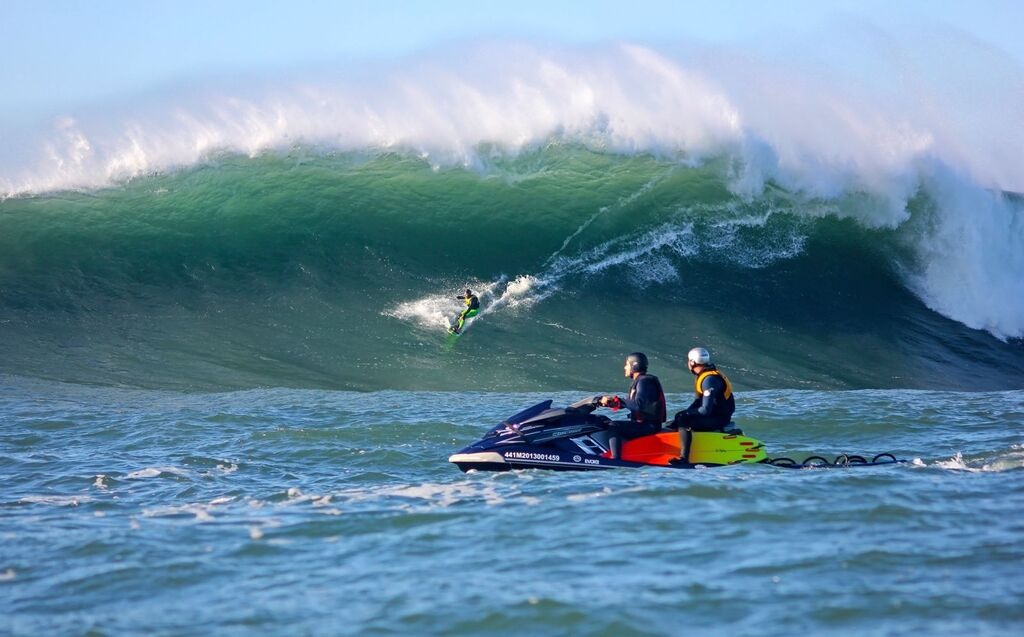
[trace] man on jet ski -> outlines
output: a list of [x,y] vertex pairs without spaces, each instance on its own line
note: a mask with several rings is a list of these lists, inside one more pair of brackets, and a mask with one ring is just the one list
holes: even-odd
[[620,459],[622,441],[656,433],[666,419],[667,410],[665,396],[659,380],[656,376],[647,373],[648,367],[648,358],[642,352],[633,352],[626,357],[624,367],[624,376],[633,380],[627,398],[622,398],[612,395],[605,395],[600,398],[600,406],[616,409],[625,406],[630,412],[630,421],[614,421],[609,430],[609,445],[614,459]]
[[675,414],[671,427],[682,431],[686,429],[694,431],[721,431],[729,424],[735,409],[735,401],[730,381],[712,364],[709,351],[701,346],[689,350],[687,365],[692,374],[696,376],[694,388],[697,396],[688,408]]

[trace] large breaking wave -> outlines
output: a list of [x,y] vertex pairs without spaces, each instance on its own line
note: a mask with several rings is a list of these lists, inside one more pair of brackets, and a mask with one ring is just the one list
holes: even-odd
[[[507,266],[495,267],[493,252],[438,275],[447,280],[470,272],[481,282],[514,281],[509,304],[538,302],[566,289],[566,282],[608,271],[629,271],[632,286],[669,285],[685,277],[687,264],[710,260],[752,271],[806,254],[808,238],[853,223],[863,252],[880,257],[900,284],[939,314],[1004,340],[1024,337],[1024,219],[1017,191],[1024,190],[1024,74],[1016,62],[954,34],[945,34],[941,49],[909,43],[873,30],[844,35],[821,61],[752,49],[656,48],[634,44],[562,48],[507,42],[464,45],[391,64],[371,63],[362,68],[193,87],[59,117],[45,130],[23,132],[0,162],[0,223],[25,233],[30,202],[47,202],[54,217],[77,214],[78,203],[61,209],[54,193],[116,186],[133,194],[97,199],[144,224],[159,206],[137,198],[141,193],[193,188],[175,218],[203,238],[224,211],[197,194],[262,178],[277,185],[256,208],[296,232],[330,232],[309,217],[264,204],[292,193],[291,207],[317,204],[316,188],[328,188],[330,171],[351,186],[361,166],[379,170],[363,196],[387,198],[388,181],[419,180],[484,237],[498,229],[545,234],[544,249],[522,259],[522,252],[498,250]],[[384,232],[365,236],[365,250],[380,250],[373,242],[408,230],[400,216],[418,214],[417,193],[398,188],[409,200],[369,209]],[[526,224],[516,224],[495,208],[538,183]],[[422,303],[440,291],[391,303],[385,315],[422,318]],[[30,276],[40,260],[5,259],[9,298],[18,275]],[[276,244],[270,230],[257,248],[279,255],[304,243]],[[477,186],[466,199],[465,180],[500,181],[508,190]],[[252,172],[199,184],[207,170]],[[572,189],[590,189],[585,204],[566,210]],[[157,238],[170,260],[197,245],[172,246]],[[325,174],[289,173],[289,166],[318,164]],[[436,183],[414,166],[429,165]],[[250,157],[251,164],[234,160],[235,153]],[[445,234],[435,236],[445,253]]]

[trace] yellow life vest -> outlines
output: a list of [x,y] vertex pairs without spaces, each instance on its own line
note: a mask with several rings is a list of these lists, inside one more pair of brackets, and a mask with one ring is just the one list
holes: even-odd
[[725,385],[725,390],[723,396],[727,401],[732,395],[732,389],[731,384],[727,377],[716,369],[702,371],[696,378],[695,383],[695,391],[698,396],[702,396],[702,383],[705,378],[711,375],[715,375],[722,379]]

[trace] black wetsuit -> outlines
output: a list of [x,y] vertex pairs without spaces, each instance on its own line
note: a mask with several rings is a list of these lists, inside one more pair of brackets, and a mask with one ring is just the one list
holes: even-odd
[[467,297],[465,296],[459,298],[463,299],[468,307],[464,310],[464,314],[465,313],[472,310],[478,310],[480,306],[479,300],[476,295],[471,295]]
[[472,294],[467,296],[458,296],[457,298],[464,301],[466,307],[459,315],[456,319],[456,325],[450,330],[454,333],[459,333],[463,327],[466,319],[474,317],[478,314],[480,306],[479,300],[477,296]]
[[622,441],[656,433],[666,420],[667,410],[665,397],[659,379],[653,375],[642,373],[633,380],[627,397],[621,400],[621,404],[630,411],[630,421],[614,421],[609,429],[613,458],[619,458]]
[[713,367],[709,367],[698,376],[695,382],[696,398],[686,410],[678,412],[673,419],[672,428],[686,428],[696,431],[720,431],[730,422],[735,409],[735,400],[728,379]]

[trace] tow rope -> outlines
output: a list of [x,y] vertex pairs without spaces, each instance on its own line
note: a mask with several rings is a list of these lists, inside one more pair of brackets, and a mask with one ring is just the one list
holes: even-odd
[[907,461],[896,458],[892,453],[882,453],[874,456],[869,462],[865,457],[858,455],[841,454],[831,461],[821,456],[810,456],[801,462],[785,457],[767,459],[762,462],[778,467],[799,469],[810,468],[826,468],[885,465],[902,463]]

